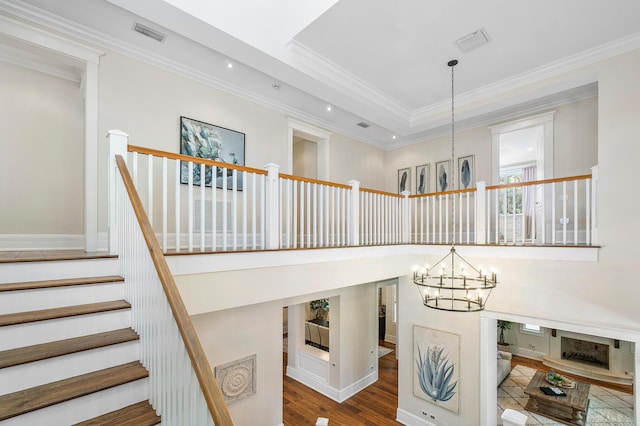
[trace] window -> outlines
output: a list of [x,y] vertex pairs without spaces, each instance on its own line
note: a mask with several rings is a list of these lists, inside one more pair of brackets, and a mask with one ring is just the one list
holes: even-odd
[[[503,203],[500,203],[500,214],[522,214],[522,198],[523,188],[521,187],[507,189],[506,198]],[[507,184],[520,183],[522,182],[523,174],[522,166],[518,167],[501,168],[500,172],[500,184]],[[506,212],[504,211],[506,206]]]
[[521,324],[521,331],[527,333],[536,334],[540,335],[544,333],[543,329],[540,326],[532,324],[528,324],[524,323],[525,324]]

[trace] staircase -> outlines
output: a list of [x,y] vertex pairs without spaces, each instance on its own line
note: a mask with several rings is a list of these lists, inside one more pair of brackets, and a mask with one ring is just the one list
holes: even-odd
[[[107,259],[103,262],[92,260],[46,261],[0,264],[0,426],[19,425],[134,425],[139,426],[159,424],[160,420],[148,401],[148,373],[139,360],[139,337],[131,327],[130,305],[124,298],[123,278],[113,274],[115,259]],[[21,281],[5,281],[22,277]],[[48,274],[52,279],[41,279]]]

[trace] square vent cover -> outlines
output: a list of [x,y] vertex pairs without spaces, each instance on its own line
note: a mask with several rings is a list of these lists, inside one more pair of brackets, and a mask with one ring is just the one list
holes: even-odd
[[489,39],[486,29],[482,28],[462,37],[455,42],[459,49],[463,52],[468,52],[475,49],[480,47],[485,44],[488,43]]

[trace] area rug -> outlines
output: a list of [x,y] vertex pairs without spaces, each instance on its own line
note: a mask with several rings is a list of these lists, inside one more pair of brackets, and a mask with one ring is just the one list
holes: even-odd
[[378,358],[380,358],[392,352],[394,351],[392,349],[381,346],[378,346]]
[[[625,393],[591,384],[589,395],[590,402],[585,426],[592,426],[619,425],[630,426],[634,425],[633,396]],[[531,368],[517,365],[498,388],[497,399],[498,404],[497,411],[498,425],[503,425],[501,415],[505,409],[513,409],[528,416],[527,425],[562,425],[541,415],[529,412],[524,409],[529,397],[523,392],[536,370]]]

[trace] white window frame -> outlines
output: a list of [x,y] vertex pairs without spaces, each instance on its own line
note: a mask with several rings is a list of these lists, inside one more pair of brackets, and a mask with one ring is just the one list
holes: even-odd
[[[544,335],[544,328],[535,324],[524,323],[520,323],[520,331],[523,333],[537,335]],[[538,328],[538,330],[532,329],[527,326],[539,327]]]

